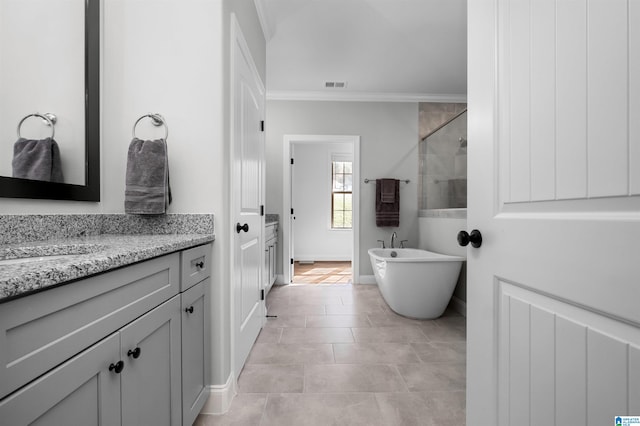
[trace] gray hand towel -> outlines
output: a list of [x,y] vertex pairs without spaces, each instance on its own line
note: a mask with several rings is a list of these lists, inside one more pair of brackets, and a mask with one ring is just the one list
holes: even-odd
[[171,192],[169,184],[169,174],[167,148],[166,140],[162,139],[144,141],[134,137],[129,147],[126,172],[125,205],[125,212],[131,214],[165,214],[168,206],[171,202]]
[[57,182],[61,183],[64,181],[62,172],[59,148],[55,140],[48,138],[40,140],[35,140],[20,138],[14,145],[14,153],[12,163],[13,173],[13,177],[25,179]]

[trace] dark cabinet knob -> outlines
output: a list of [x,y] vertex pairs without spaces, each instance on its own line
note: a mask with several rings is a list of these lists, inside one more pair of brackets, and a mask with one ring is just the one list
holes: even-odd
[[473,248],[479,248],[482,244],[482,236],[479,230],[473,229],[470,234],[463,230],[458,233],[457,238],[458,244],[461,246],[467,246],[470,242]]
[[241,231],[248,232],[249,230],[249,226],[246,222],[244,225],[242,225],[239,223],[237,223],[236,228],[237,233],[240,233]]
[[202,261],[200,262],[195,263],[195,266],[200,269],[203,269],[204,267],[204,262]]
[[185,312],[190,313],[188,314],[192,314],[194,311],[194,310],[193,306],[188,306],[190,307],[185,308]]
[[115,363],[110,364],[109,369],[109,371],[113,371],[118,374],[121,373],[124,368],[124,362],[121,360],[116,363],[114,364]]
[[138,347],[137,347],[133,350],[129,350],[127,354],[129,357],[133,357],[135,359],[139,358],[139,357],[141,354],[141,349]]

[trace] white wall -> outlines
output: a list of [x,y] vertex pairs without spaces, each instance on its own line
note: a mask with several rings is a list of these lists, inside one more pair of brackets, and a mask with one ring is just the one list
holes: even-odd
[[460,230],[466,230],[466,218],[430,217],[419,217],[419,248],[443,254],[466,257],[467,251],[466,247],[459,246],[457,242],[457,235]]
[[[457,242],[457,235],[459,231],[467,229],[466,210],[463,218],[457,217],[419,217],[419,248],[438,253],[466,257],[468,248],[459,246]],[[466,303],[466,266],[462,270],[458,283],[454,292],[454,296]]]
[[352,250],[352,230],[331,230],[331,168],[332,154],[340,154],[352,157],[352,149],[351,144],[341,143],[293,143],[295,161],[294,170],[294,178],[292,182],[293,192],[293,204],[295,211],[294,234],[294,259],[306,261],[341,260],[351,260]]
[[167,213],[217,213],[216,208],[224,203],[209,196],[195,196],[196,189],[199,194],[219,194],[226,185],[222,174],[223,80],[222,56],[223,46],[221,0],[210,1],[196,0],[168,0],[154,3],[152,7],[145,1],[111,0],[103,3],[102,16],[101,89],[101,202],[97,203],[48,200],[5,199],[0,200],[0,214],[28,214],[123,213],[126,159],[133,124],[140,116],[149,112],[158,112],[166,118],[169,128],[168,148],[173,200]]
[[417,191],[418,167],[418,103],[302,101],[267,101],[267,192],[266,207],[269,212],[283,215],[283,168],[288,166],[283,163],[283,134],[310,134],[361,135],[360,170],[361,180],[389,177],[412,180],[410,184],[401,184],[401,203],[400,226],[396,228],[377,228],[375,224],[375,184],[359,182],[361,194],[360,199],[360,248],[359,259],[361,275],[373,275],[367,250],[378,245],[377,240],[384,239],[388,242],[392,232],[396,231],[400,239],[409,239],[409,246],[417,247],[418,224]]

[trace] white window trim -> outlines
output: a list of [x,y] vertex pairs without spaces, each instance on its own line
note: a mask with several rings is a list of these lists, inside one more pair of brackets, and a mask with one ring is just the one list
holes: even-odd
[[[354,158],[352,154],[339,152],[330,152],[329,157],[329,164],[328,171],[329,175],[328,179],[329,193],[329,206],[328,229],[329,231],[344,232],[351,232],[353,229],[353,203],[352,206],[352,228],[335,228],[332,226],[333,218],[333,184],[332,180],[333,176],[333,161],[351,162],[353,169]],[[353,188],[355,184],[353,180],[353,172],[352,175],[352,204],[353,202],[353,195],[354,193]]]

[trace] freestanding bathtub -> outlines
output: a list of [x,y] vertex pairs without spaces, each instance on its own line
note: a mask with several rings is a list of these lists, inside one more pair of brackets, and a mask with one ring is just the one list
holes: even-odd
[[393,249],[372,248],[368,250],[376,281],[383,297],[391,309],[399,314],[410,318],[423,319],[432,319],[441,316],[445,310],[453,294],[464,258],[435,253],[424,250],[407,248]]

